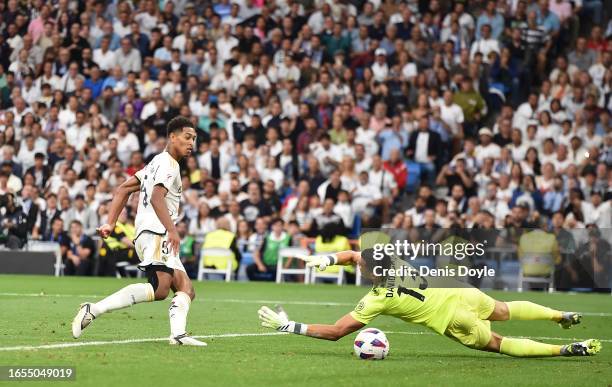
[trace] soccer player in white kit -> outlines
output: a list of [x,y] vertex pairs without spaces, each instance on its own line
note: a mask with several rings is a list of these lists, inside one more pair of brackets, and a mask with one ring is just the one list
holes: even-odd
[[190,305],[195,296],[192,284],[179,258],[180,239],[175,226],[178,216],[182,185],[178,161],[190,154],[195,144],[196,132],[191,121],[184,117],[178,116],[169,121],[167,128],[168,145],[165,151],[155,157],[148,165],[126,181],[117,189],[110,206],[107,223],[97,229],[102,238],[107,238],[113,230],[118,217],[132,193],[140,191],[135,223],[136,227],[135,249],[140,260],[140,268],[146,271],[148,282],[128,285],[115,293],[96,303],[83,302],[72,323],[72,333],[74,338],[79,338],[83,331],[95,319],[107,312],[127,307],[137,303],[165,300],[171,288],[174,292],[169,312],[171,334],[169,340],[170,344],[203,346],[207,344],[186,335],[186,320]]

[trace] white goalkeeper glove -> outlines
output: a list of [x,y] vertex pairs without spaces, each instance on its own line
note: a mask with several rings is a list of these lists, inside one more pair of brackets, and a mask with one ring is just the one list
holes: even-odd
[[287,315],[281,307],[277,306],[275,311],[266,306],[263,306],[259,309],[258,314],[262,327],[272,328],[280,332],[285,332],[305,335],[307,330],[307,325],[305,324],[297,323],[289,320]]
[[323,271],[329,266],[335,265],[337,262],[337,256],[334,254],[330,254],[328,255],[315,255],[311,256],[301,255],[296,255],[296,258],[303,259],[306,263],[306,267],[316,267],[322,271]]

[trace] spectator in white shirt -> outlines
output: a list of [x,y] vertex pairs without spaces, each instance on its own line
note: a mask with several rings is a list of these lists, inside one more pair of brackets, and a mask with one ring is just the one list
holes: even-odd
[[446,90],[443,95],[444,103],[440,107],[441,118],[448,126],[451,130],[453,136],[457,136],[458,134],[462,133],[462,125],[464,121],[464,116],[463,111],[460,106],[453,102],[453,92],[450,90]]
[[387,62],[387,51],[383,48],[379,48],[375,50],[375,61],[371,67],[373,74],[374,80],[378,82],[384,82],[388,76],[389,72],[389,68]]
[[100,48],[94,50],[93,55],[93,59],[99,66],[102,71],[108,72],[112,69],[116,62],[115,59],[115,52],[110,49],[110,36],[103,36],[101,42]]
[[66,142],[70,145],[74,147],[78,151],[83,150],[86,144],[88,139],[92,137],[91,126],[87,123],[86,119],[86,115],[84,111],[78,110],[75,115],[75,121],[73,125],[70,125],[66,131]]
[[481,165],[486,158],[499,159],[501,152],[500,146],[492,142],[493,136],[493,132],[488,128],[484,127],[479,130],[478,135],[479,133],[480,144],[476,146],[475,151],[475,156],[478,161]]
[[115,133],[111,134],[110,138],[117,139],[118,143],[117,150],[117,154],[123,165],[129,165],[130,158],[133,152],[138,151],[140,148],[139,142],[137,137],[135,134],[128,131],[129,128],[127,122],[124,120],[120,120],[117,124]]
[[223,29],[223,33],[221,37],[217,40],[215,45],[217,49],[220,61],[231,59],[231,49],[237,46],[239,42],[236,38],[231,35],[231,25],[224,23],[222,27]]
[[499,56],[500,50],[499,41],[491,37],[491,27],[488,23],[481,26],[481,38],[473,42],[470,53],[470,59],[473,60],[476,53],[479,52],[483,55],[483,61],[488,63],[489,57],[489,52],[496,52]]
[[132,72],[139,73],[142,65],[140,52],[135,48],[132,47],[131,41],[127,38],[122,38],[121,41],[121,46],[115,53],[115,65],[121,67],[124,74],[129,74],[127,73]]

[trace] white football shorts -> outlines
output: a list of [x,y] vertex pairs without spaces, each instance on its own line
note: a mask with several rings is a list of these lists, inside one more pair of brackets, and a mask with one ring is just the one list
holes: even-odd
[[180,270],[184,272],[186,271],[180,259],[178,251],[171,255],[167,237],[168,239],[168,234],[162,235],[146,231],[142,231],[135,241],[135,248],[140,261],[139,267],[143,268],[150,265],[162,265],[172,269]]

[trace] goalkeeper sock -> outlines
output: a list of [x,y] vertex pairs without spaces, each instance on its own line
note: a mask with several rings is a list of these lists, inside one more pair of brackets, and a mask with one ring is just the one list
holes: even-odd
[[540,305],[527,301],[514,301],[510,302],[506,302],[509,312],[509,320],[548,320],[559,321],[562,317],[562,312]]
[[187,315],[189,311],[191,300],[187,293],[179,291],[175,293],[169,308],[169,314],[171,334],[173,338],[186,333]]
[[144,302],[150,302],[154,300],[154,291],[152,285],[149,283],[140,283],[126,286],[113,294],[94,304],[92,304],[91,311],[93,315],[97,317],[102,314],[108,312],[128,307],[134,304]]
[[516,357],[545,357],[560,356],[561,352],[562,346],[542,343],[527,339],[508,338],[503,337],[500,346],[500,353]]

